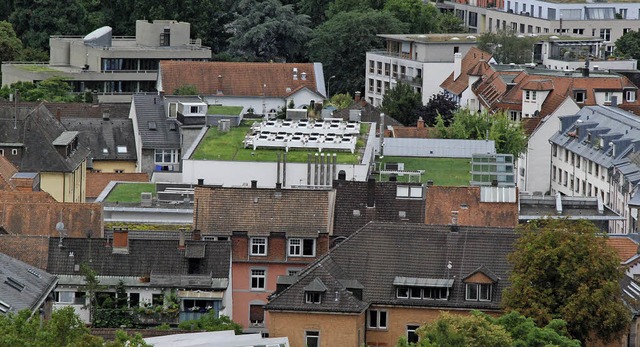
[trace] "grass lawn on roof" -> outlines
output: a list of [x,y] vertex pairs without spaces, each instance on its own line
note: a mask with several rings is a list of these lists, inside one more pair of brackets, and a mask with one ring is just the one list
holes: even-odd
[[[243,148],[243,141],[250,128],[249,122],[244,122],[238,127],[232,127],[228,133],[219,132],[217,128],[210,128],[198,147],[194,152],[191,158],[195,160],[249,161],[254,162],[273,162],[277,161],[277,153],[285,153],[285,149],[261,149]],[[358,149],[364,146],[364,141],[359,138],[355,154],[345,151],[323,151],[323,153],[337,153],[337,164],[359,164]],[[290,149],[287,153],[287,162],[306,162],[309,154],[314,155],[319,152],[314,150]],[[367,134],[369,128],[369,124],[361,124],[361,128],[360,135]]]
[[155,183],[118,183],[112,190],[106,198],[105,202],[137,203],[141,202],[140,197],[140,193],[145,192],[151,192],[154,197],[156,193]]
[[[425,183],[429,180],[433,181],[434,185],[443,186],[468,186],[471,179],[470,170],[470,158],[428,158],[406,157],[395,157],[385,156],[381,161],[384,163],[404,163],[404,171],[417,170],[424,170],[422,177],[421,182]],[[398,178],[398,181],[407,182],[409,177],[406,175]],[[415,177],[411,177],[412,182],[415,182]],[[383,180],[388,180],[388,178],[383,177]]]
[[61,71],[51,68],[44,64],[20,64],[16,65],[19,69],[31,72],[59,72]]
[[208,109],[207,114],[224,115],[229,115],[236,116],[240,114],[242,112],[243,108],[242,106],[226,106],[216,105],[212,105],[208,107]]

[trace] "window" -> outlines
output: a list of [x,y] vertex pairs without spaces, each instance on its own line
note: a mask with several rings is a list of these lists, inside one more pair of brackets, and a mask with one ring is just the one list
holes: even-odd
[[55,292],[55,299],[57,303],[76,304],[83,304],[85,303],[84,298],[84,294],[80,292],[66,291],[61,291],[59,292]]
[[378,75],[382,75],[382,62],[377,62],[377,73]]
[[265,288],[266,274],[266,270],[260,269],[252,269],[251,272],[251,289],[254,290],[264,290]]
[[251,326],[263,326],[264,324],[264,305],[260,304],[251,304],[249,308],[249,316]]
[[374,73],[374,62],[373,60],[369,60],[369,71],[370,73]]
[[179,150],[177,149],[156,149],[155,152],[155,163],[158,164],[171,164],[178,163],[179,161]]
[[152,304],[157,306],[158,305],[163,305],[164,303],[164,294],[152,294]]
[[477,13],[473,12],[469,12],[469,26],[473,27],[477,27],[478,17]]
[[170,28],[165,28],[163,33],[160,34],[160,46],[170,46]]
[[584,103],[586,98],[586,94],[585,91],[577,91],[575,92],[574,93],[574,98],[577,104],[578,103]]
[[308,239],[292,238],[287,242],[289,243],[288,248],[289,252],[288,256],[298,256],[311,257],[315,256],[315,239]]
[[199,113],[199,106],[190,106],[190,113]]
[[373,92],[374,90],[374,80],[370,78],[368,79],[369,83],[368,82],[369,89],[368,87],[369,92]]
[[558,146],[556,144],[552,144],[552,153],[554,157],[557,157],[558,150]]
[[390,63],[385,63],[384,75],[387,76],[391,75],[390,74]]
[[536,93],[536,91],[532,91],[526,90],[525,93],[525,100],[528,101],[535,101],[537,96]]
[[267,239],[263,237],[256,237],[250,239],[250,254],[252,255],[263,256],[267,255]]
[[114,173],[124,173],[124,169],[114,169]]
[[305,331],[305,346],[308,347],[319,347],[320,345],[320,335],[319,331]]
[[11,152],[12,155],[16,155],[18,154],[18,150],[16,149],[12,149]]
[[307,303],[320,304],[321,302],[321,300],[322,292],[314,292],[308,291],[306,292],[305,293],[305,302]]
[[581,157],[577,155],[576,158],[576,167],[579,168],[581,167],[581,163],[582,159]]
[[397,287],[397,298],[409,298],[409,288],[407,287]]
[[386,329],[387,327],[387,313],[386,311],[376,310],[369,310],[368,321],[368,327],[372,329]]
[[129,298],[129,307],[138,307],[140,303],[140,293],[130,293],[128,294]]
[[419,341],[419,337],[416,333],[416,331],[419,327],[419,325],[407,325],[407,341],[410,343],[416,343]]
[[466,295],[465,300],[470,301],[491,301],[492,284],[486,284],[466,283]]
[[604,101],[605,103],[609,102],[610,104],[611,100],[612,92],[604,92]]
[[611,40],[611,29],[600,29],[600,37],[606,42],[612,41]]
[[376,93],[381,93],[382,91],[382,84],[380,80],[376,80]]
[[635,102],[636,98],[636,91],[634,90],[629,90],[625,91],[625,98],[627,102]]
[[401,198],[422,198],[423,194],[423,190],[421,186],[397,186],[396,193],[396,197]]
[[297,276],[298,274],[301,270],[299,269],[289,269],[288,272],[288,276]]
[[553,165],[552,174],[553,176],[552,178],[555,182],[557,177],[556,171],[556,167],[557,166]]
[[127,147],[125,146],[117,146],[117,153],[122,154],[126,154],[127,152]]

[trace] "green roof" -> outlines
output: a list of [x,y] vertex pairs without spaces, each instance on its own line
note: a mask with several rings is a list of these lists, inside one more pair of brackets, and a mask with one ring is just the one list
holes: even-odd
[[[257,162],[276,162],[278,154],[286,153],[284,149],[261,149],[243,148],[243,141],[245,136],[250,130],[251,125],[247,122],[243,122],[239,127],[232,127],[229,132],[222,132],[215,128],[210,128],[192,155],[190,159],[199,160],[242,161]],[[360,153],[365,145],[370,125],[362,123],[355,153],[339,151],[330,151],[326,150],[322,153],[335,153],[337,157],[337,164],[360,164]],[[307,162],[309,154],[314,155],[319,152],[312,150],[290,149],[287,153],[287,162]]]
[[208,107],[207,114],[224,115],[229,115],[236,116],[240,114],[242,112],[243,108],[242,106],[228,106],[216,105],[212,105]]

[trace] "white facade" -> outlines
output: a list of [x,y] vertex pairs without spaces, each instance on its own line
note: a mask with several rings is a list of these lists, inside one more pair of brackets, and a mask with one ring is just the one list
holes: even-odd
[[557,132],[560,126],[558,118],[559,116],[577,113],[580,109],[576,103],[571,98],[567,98],[554,112],[543,119],[533,133],[529,136],[527,146],[524,152],[518,160],[518,177],[517,184],[520,191],[527,192],[540,192],[545,193],[550,192],[551,158],[551,145],[548,139]]

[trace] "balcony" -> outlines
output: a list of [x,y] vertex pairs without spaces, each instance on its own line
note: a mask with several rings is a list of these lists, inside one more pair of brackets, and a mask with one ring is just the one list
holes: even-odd
[[399,74],[397,80],[400,81],[411,84],[412,85],[421,86],[422,84],[422,77],[420,76],[409,76],[405,74]]

